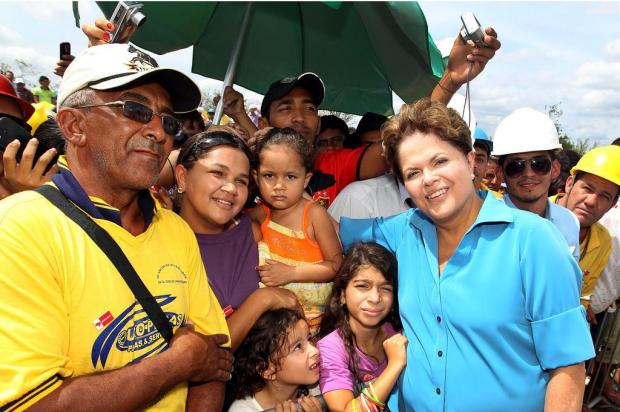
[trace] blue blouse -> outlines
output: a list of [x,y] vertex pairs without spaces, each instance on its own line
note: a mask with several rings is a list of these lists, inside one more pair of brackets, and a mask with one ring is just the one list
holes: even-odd
[[387,218],[356,220],[341,218],[340,236],[345,249],[360,241],[375,241],[395,252],[398,262],[398,296],[404,333],[408,338],[407,365],[391,395],[388,403],[391,411],[539,411],[543,409],[549,370],[582,362],[595,356],[584,309],[579,302],[582,273],[566,247],[566,242],[552,223],[532,213],[510,208],[487,193],[479,192],[484,201],[477,218],[445,266],[440,277],[438,271],[438,243],[435,226],[418,208]]

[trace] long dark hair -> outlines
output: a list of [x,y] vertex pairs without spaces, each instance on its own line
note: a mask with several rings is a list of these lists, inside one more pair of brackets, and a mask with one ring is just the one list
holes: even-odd
[[362,383],[358,368],[359,360],[355,350],[356,346],[356,340],[349,323],[349,315],[346,305],[341,304],[341,298],[345,292],[346,287],[357,274],[360,269],[369,266],[377,269],[393,287],[394,292],[392,309],[383,322],[390,322],[396,331],[402,329],[398,308],[397,291],[397,262],[395,256],[384,247],[376,243],[356,243],[347,254],[340,269],[335,278],[332,290],[324,316],[322,320],[319,335],[323,337],[337,329],[344,342],[349,358],[349,367],[353,374],[356,384]]
[[234,372],[227,386],[227,397],[230,402],[254,395],[265,387],[266,383],[263,374],[272,365],[279,369],[282,355],[288,340],[288,334],[299,320],[306,319],[300,311],[288,309],[278,309],[265,312],[256,322],[243,342],[235,352],[234,363]]

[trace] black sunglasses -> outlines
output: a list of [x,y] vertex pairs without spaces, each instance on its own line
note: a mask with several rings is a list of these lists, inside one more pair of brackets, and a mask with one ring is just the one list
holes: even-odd
[[144,104],[132,101],[116,101],[112,102],[97,104],[73,107],[77,109],[99,107],[105,106],[110,107],[121,107],[124,116],[132,120],[145,124],[149,123],[152,119],[154,115],[161,118],[163,128],[166,133],[172,136],[176,135],[181,129],[181,125],[180,121],[170,114],[161,113],[157,113]]
[[517,159],[509,161],[504,167],[504,172],[508,178],[515,178],[521,176],[524,172],[528,163],[533,172],[539,175],[544,175],[548,173],[551,169],[552,161],[547,157],[542,156],[538,156],[528,160]]

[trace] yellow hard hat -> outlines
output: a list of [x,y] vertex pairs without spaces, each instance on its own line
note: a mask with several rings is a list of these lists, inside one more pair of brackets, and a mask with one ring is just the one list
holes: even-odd
[[578,162],[571,170],[571,175],[574,175],[578,172],[583,172],[595,175],[605,179],[620,186],[620,146],[611,145],[607,146],[597,147],[584,154]]

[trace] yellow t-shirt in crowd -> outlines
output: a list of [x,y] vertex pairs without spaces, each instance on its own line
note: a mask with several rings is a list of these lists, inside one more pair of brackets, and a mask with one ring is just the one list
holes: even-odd
[[504,196],[500,193],[490,189],[488,186],[481,182],[480,185],[480,190],[485,190],[490,192],[495,198],[500,199]]
[[[161,352],[168,346],[141,307],[117,270],[99,248],[80,227],[35,191],[26,191],[0,201],[0,382],[0,409],[8,411],[24,410],[59,387],[64,379],[118,368]],[[101,219],[94,220],[114,238],[169,319],[175,329],[190,320],[198,332],[205,334],[228,333],[227,325],[218,302],[210,288],[194,234],[186,223],[177,215],[157,205],[153,220],[144,233],[134,236],[114,222]],[[149,411],[184,411],[187,395],[187,383],[181,383],[164,395]],[[91,198],[93,202],[101,203],[101,199]]]
[[589,232],[584,241],[580,243],[580,256],[579,265],[583,273],[582,292],[582,297],[587,298],[580,301],[587,309],[591,303],[590,296],[594,290],[596,282],[603,270],[606,266],[611,252],[611,236],[606,228],[597,222],[590,227]]

